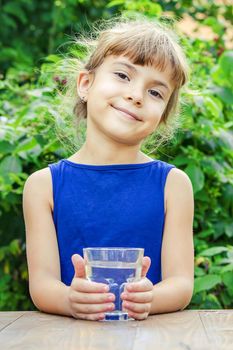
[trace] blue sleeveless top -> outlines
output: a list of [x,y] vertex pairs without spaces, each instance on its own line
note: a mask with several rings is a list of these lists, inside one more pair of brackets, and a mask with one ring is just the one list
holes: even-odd
[[164,189],[167,176],[169,172],[174,166],[162,161],[156,160],[145,163],[132,164],[95,165],[79,164],[64,159],[49,165],[52,177],[54,206],[53,217],[56,230],[60,259],[61,279],[66,285],[70,285],[74,274],[74,270],[71,259],[72,254],[78,253],[83,256],[83,248],[88,247],[136,247],[145,249],[145,256],[150,256],[152,263],[147,275],[154,285],[161,280],[161,250],[165,215],[164,208]]

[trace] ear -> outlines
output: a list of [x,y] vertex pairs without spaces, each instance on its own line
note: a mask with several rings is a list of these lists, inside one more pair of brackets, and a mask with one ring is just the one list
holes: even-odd
[[89,89],[93,81],[93,74],[87,71],[80,71],[78,76],[77,79],[77,91],[79,96],[83,98],[87,98],[88,92]]

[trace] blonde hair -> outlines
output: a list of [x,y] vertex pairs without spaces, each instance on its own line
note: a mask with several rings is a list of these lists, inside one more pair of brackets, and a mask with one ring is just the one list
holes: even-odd
[[[164,24],[144,18],[136,19],[132,19],[119,17],[103,23],[104,30],[98,30],[94,28],[96,32],[95,38],[84,38],[75,40],[75,44],[79,49],[79,55],[83,53],[85,57],[85,61],[77,57],[66,59],[66,65],[63,64],[63,72],[66,76],[67,81],[65,99],[72,108],[72,112],[76,117],[76,125],[78,125],[87,118],[87,105],[80,98],[77,93],[76,82],[78,71],[84,68],[89,71],[94,71],[101,65],[106,57],[110,55],[123,55],[130,59],[134,64],[145,65],[150,65],[162,71],[168,66],[172,68],[173,73],[171,78],[174,88],[160,122],[162,128],[162,132],[159,137],[161,142],[170,138],[178,125],[176,116],[179,110],[179,102],[180,88],[185,85],[188,79],[188,65],[185,56],[174,31]],[[174,118],[168,118],[171,114]]]

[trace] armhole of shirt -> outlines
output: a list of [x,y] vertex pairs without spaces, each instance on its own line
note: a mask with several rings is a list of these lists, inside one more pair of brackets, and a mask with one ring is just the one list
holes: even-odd
[[171,170],[177,168],[174,166],[170,166],[170,167],[165,169],[164,184],[164,216],[166,216],[166,198],[167,200],[165,193],[166,195],[167,183],[167,179],[169,174]]
[[48,167],[50,171],[51,178],[52,190],[52,191],[53,206],[52,211],[54,217],[55,205],[55,195],[56,191],[55,186],[55,173],[54,164],[49,164]]

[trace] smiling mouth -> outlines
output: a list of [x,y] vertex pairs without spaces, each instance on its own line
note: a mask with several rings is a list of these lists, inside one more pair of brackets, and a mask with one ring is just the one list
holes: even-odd
[[110,106],[119,112],[126,117],[132,120],[139,121],[141,121],[141,119],[133,113],[129,111],[124,108],[116,107],[112,105]]

